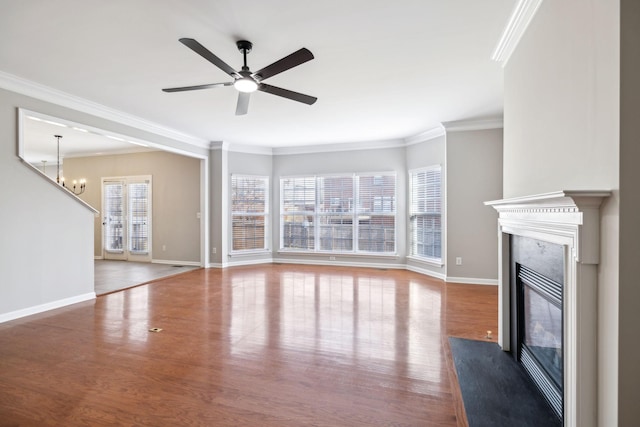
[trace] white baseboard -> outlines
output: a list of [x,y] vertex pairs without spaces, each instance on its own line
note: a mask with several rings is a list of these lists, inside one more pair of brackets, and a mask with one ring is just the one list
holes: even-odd
[[168,260],[152,259],[151,263],[156,264],[176,265],[183,266],[197,266],[199,267],[201,265],[199,261],[186,261]]
[[103,260],[103,256],[94,256],[94,260]]
[[445,281],[448,283],[469,284],[478,285],[485,285],[498,286],[498,279],[485,279],[477,278],[455,277],[446,277]]
[[357,267],[384,269],[406,269],[404,264],[369,263],[363,262],[350,262],[332,261],[312,259],[291,259],[287,258],[283,259],[277,258],[273,260],[274,263],[291,264],[311,265],[326,266],[334,266]]
[[438,272],[436,272],[413,265],[405,265],[406,270],[412,271],[421,274],[436,278],[444,281],[446,277],[446,275]]
[[271,258],[264,258],[264,259],[234,260],[222,264],[222,268],[237,266],[255,265],[262,264],[270,264],[274,262],[275,261]]
[[498,282],[497,279],[474,278],[460,277],[449,277],[442,273],[436,272],[413,265],[384,263],[350,262],[331,261],[314,259],[303,259],[275,258],[273,259],[250,260],[242,261],[235,261],[224,263],[208,263],[207,268],[224,268],[236,266],[240,266],[275,263],[324,266],[334,266],[359,267],[381,269],[404,269],[411,271],[451,283],[480,285],[497,286]]
[[90,300],[97,298],[95,292],[91,292],[84,294],[75,296],[43,304],[22,309],[2,314],[0,314],[0,323],[24,317],[59,308],[73,304]]

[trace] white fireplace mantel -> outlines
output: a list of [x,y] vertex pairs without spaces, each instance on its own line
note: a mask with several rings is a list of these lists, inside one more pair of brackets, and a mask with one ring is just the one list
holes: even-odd
[[596,426],[597,370],[596,343],[597,337],[597,267],[600,251],[600,206],[603,200],[611,195],[610,191],[594,191],[588,190],[566,191],[557,192],[485,202],[485,205],[495,208],[498,213],[499,265],[498,278],[499,284],[498,341],[503,350],[510,350],[510,240],[509,235],[523,236],[562,245],[564,249],[564,274],[565,280],[563,292],[564,364],[564,426]]

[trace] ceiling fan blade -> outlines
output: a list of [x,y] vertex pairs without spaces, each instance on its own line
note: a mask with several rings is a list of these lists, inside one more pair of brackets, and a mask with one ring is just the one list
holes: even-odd
[[229,86],[233,85],[233,82],[227,82],[223,83],[219,83],[199,85],[183,87],[167,88],[161,90],[167,92],[176,92],[196,90],[212,88],[218,87]]
[[240,74],[230,66],[207,49],[194,39],[188,38],[182,38],[178,40],[199,55],[219,68],[226,73],[235,78],[241,78]]
[[243,92],[239,92],[237,106],[235,115],[243,115],[247,114],[248,110],[249,101],[250,97],[250,93]]
[[289,99],[310,105],[314,104],[318,98],[292,91],[267,84],[261,83],[258,88],[258,90]]
[[308,61],[314,58],[313,54],[306,48],[301,48],[301,49],[269,65],[252,74],[260,80],[264,80],[268,78],[292,68]]

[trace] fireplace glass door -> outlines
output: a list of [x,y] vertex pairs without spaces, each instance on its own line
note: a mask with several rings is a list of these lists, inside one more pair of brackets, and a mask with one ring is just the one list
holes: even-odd
[[562,384],[562,369],[563,365],[562,354],[562,314],[561,309],[552,303],[538,292],[529,286],[524,286],[524,344],[546,371],[550,378],[559,389]]
[[562,413],[563,367],[563,328],[562,305],[562,285],[549,279],[520,264],[518,276],[521,309],[520,357],[521,362],[536,384],[560,417]]

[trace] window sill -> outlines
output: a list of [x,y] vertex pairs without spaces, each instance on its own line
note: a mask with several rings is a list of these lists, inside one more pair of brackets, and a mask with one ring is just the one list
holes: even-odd
[[413,256],[407,256],[407,260],[414,261],[419,263],[428,265],[438,267],[440,268],[444,266],[444,264],[441,259],[428,258]]
[[247,256],[264,255],[271,254],[271,251],[267,249],[262,249],[258,250],[252,250],[242,251],[230,252],[227,257]]
[[319,251],[305,251],[293,250],[281,249],[276,252],[279,254],[284,254],[310,256],[348,257],[368,257],[383,258],[396,259],[399,257],[397,253],[377,253],[373,252],[369,253],[363,252],[356,253],[352,252],[341,252]]

